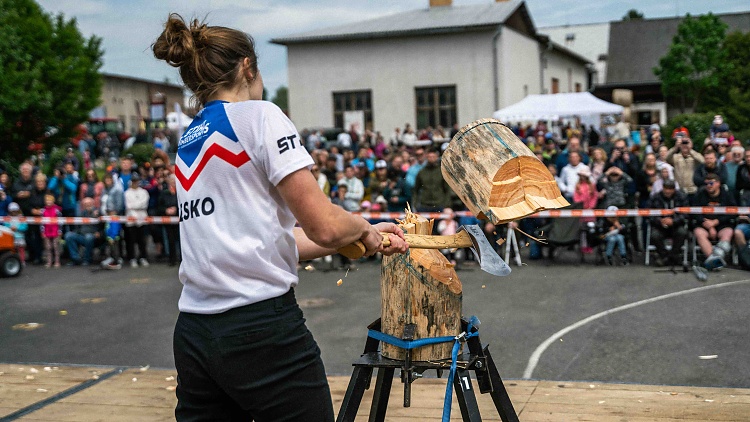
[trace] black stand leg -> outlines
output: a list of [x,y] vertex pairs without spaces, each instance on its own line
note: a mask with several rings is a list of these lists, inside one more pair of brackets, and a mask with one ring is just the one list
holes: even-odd
[[492,386],[492,392],[490,393],[496,408],[503,422],[520,422],[514,409],[495,364],[487,347],[483,351],[486,357],[486,364]]
[[377,378],[369,419],[370,422],[384,422],[395,370],[395,368],[379,368]]
[[337,418],[337,422],[353,422],[355,418],[365,391],[368,385],[372,372],[373,368],[355,367],[354,371],[341,406],[340,412]]
[[466,369],[457,369],[454,378],[454,387],[461,412],[464,421],[475,422],[481,422],[481,417],[468,370]]
[[[409,352],[405,361],[401,361],[384,358],[378,351],[379,341],[368,336],[363,354],[358,361],[354,363],[354,370],[337,418],[337,422],[349,422],[354,421],[365,391],[369,389],[374,368],[379,369],[369,417],[369,422],[384,422],[395,371],[396,367],[400,369],[405,385],[404,407],[408,407],[410,403],[410,383],[414,381],[412,374],[421,374],[428,369],[436,369],[439,375],[446,367],[444,362],[411,362]],[[463,421],[480,422],[481,418],[469,371],[474,371],[481,394],[490,393],[501,420],[505,422],[519,422],[518,418],[495,364],[487,347],[483,348],[477,335],[468,339],[467,344],[470,355],[461,355],[458,361],[470,363],[457,367],[453,382]],[[381,326],[379,319],[367,328],[380,332]],[[410,330],[405,330],[405,338],[413,339]],[[465,331],[468,326],[467,321],[462,321],[462,326]]]

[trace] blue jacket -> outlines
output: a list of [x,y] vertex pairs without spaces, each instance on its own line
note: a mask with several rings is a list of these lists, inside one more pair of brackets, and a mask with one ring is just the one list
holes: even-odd
[[56,177],[49,178],[48,187],[49,191],[57,198],[63,197],[60,204],[63,210],[77,210],[77,201],[76,194],[78,186],[78,179],[74,176],[69,174],[62,178],[62,180]]

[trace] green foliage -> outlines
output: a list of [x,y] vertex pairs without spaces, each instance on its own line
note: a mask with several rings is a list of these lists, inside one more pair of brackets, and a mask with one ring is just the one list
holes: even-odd
[[693,108],[697,109],[704,94],[720,86],[722,72],[721,68],[724,62],[725,52],[722,48],[725,36],[727,25],[716,16],[710,13],[693,19],[689,13],[679,26],[668,53],[660,59],[659,66],[653,69],[654,73],[662,81],[662,91],[665,96],[680,97],[684,101],[688,98],[693,99]]
[[274,103],[281,109],[288,112],[288,88],[285,86],[281,86],[277,88],[274,98],[272,100],[273,104]]
[[155,149],[152,143],[141,143],[139,144],[135,144],[130,148],[122,152],[121,156],[131,154],[136,164],[140,165],[146,162],[150,162]]
[[643,20],[645,15],[641,12],[635,9],[631,9],[623,16],[622,20],[624,21],[637,20]]
[[[54,169],[63,164],[67,153],[67,148],[62,148],[54,147],[47,157],[42,168],[43,173],[50,177],[53,173]],[[81,166],[84,161],[80,151],[74,149],[74,153],[78,161]]]
[[102,65],[101,39],[93,36],[86,40],[78,30],[75,19],[66,20],[62,15],[52,16],[44,12],[34,0],[0,0],[0,156],[12,163],[18,163],[29,155],[28,147],[30,142],[42,142],[47,151],[68,141],[76,125],[86,120],[89,112],[99,104],[102,82],[99,70]]

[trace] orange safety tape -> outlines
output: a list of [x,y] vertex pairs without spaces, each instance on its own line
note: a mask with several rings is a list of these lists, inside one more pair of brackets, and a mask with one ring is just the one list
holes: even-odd
[[[620,217],[637,216],[647,217],[652,216],[668,216],[676,213],[683,214],[750,215],[750,207],[679,207],[674,209],[622,209],[615,211],[609,211],[601,209],[547,210],[529,216],[528,218],[554,218],[577,217],[603,217],[616,216]],[[175,224],[179,223],[179,217],[158,216],[154,217],[150,216],[141,218],[118,216],[105,216],[97,218],[73,217],[47,217],[5,216],[0,217],[0,221],[9,222],[24,222],[32,224],[70,224],[74,225],[89,224],[111,221],[126,223],[165,224]],[[352,214],[359,215],[368,220],[377,219],[390,220],[404,218],[405,213],[389,212],[353,212]],[[427,218],[436,220],[450,218],[450,214],[440,213],[416,213]],[[460,217],[472,217],[473,213],[466,211],[459,211],[454,214]]]

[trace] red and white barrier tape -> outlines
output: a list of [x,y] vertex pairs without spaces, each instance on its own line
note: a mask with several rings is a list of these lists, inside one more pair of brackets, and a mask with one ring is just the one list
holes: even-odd
[[[527,218],[554,218],[577,217],[633,217],[668,216],[676,213],[683,214],[745,215],[750,215],[750,207],[680,207],[673,209],[622,209],[615,211],[609,211],[601,209],[549,210],[539,212]],[[125,223],[166,224],[179,224],[179,217],[157,216],[152,216],[140,218],[120,216],[105,216],[98,218],[72,217],[46,217],[6,216],[0,217],[0,221],[9,222],[24,222],[32,224],[68,224],[72,225],[93,224],[111,221]],[[385,220],[403,219],[406,214],[394,212],[354,212],[353,214],[360,215],[364,218],[370,220],[380,219]],[[425,218],[438,220],[450,218],[450,214],[440,213],[417,213]],[[466,211],[459,211],[454,214],[460,217],[472,217],[473,213]]]

